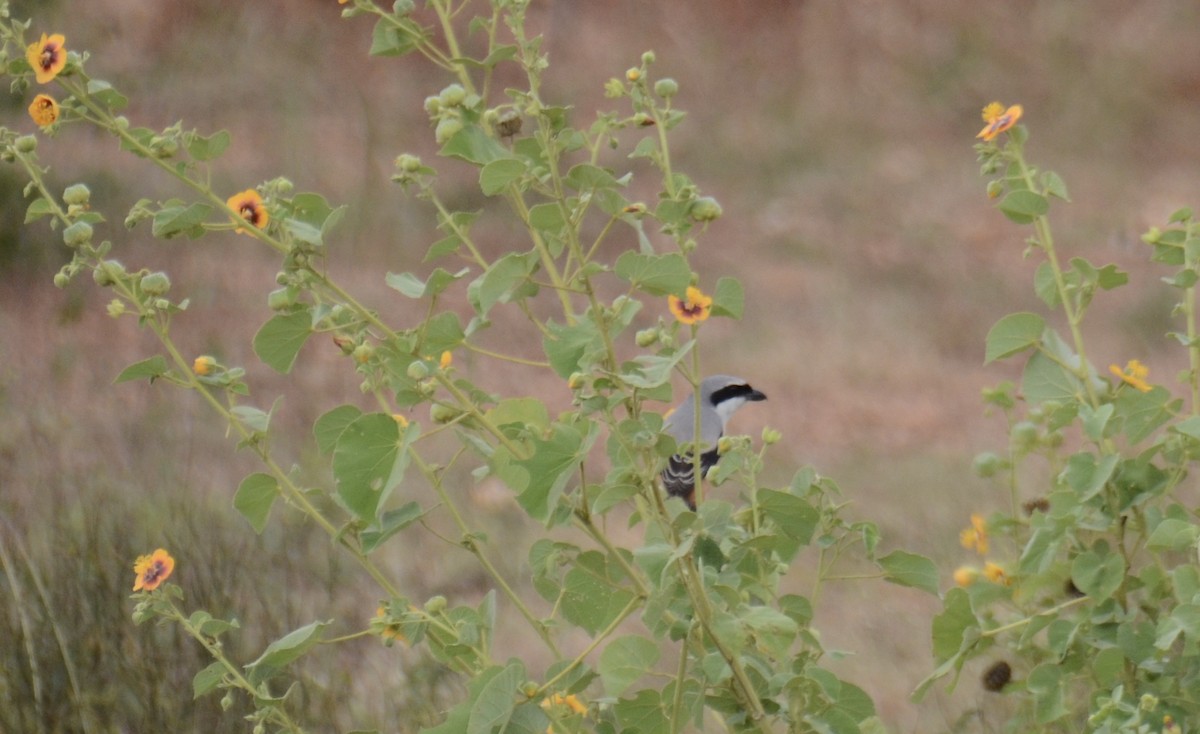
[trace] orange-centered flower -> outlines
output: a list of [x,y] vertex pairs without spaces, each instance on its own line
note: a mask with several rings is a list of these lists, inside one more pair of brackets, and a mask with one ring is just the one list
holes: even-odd
[[686,324],[694,324],[705,320],[709,317],[713,300],[697,288],[689,286],[686,291],[686,299],[681,299],[674,295],[668,296],[668,304],[671,311],[677,320]]
[[43,84],[52,81],[62,70],[66,66],[67,53],[64,46],[65,38],[62,34],[47,35],[43,33],[40,40],[27,47],[27,59],[35,74],[36,81]]
[[60,113],[60,108],[56,100],[51,96],[44,94],[37,94],[28,109],[29,115],[37,125],[44,128],[52,124],[58,120]]
[[[239,217],[260,230],[265,228],[269,220],[269,215],[263,203],[261,195],[253,189],[248,189],[227,199],[227,206],[237,213]],[[236,233],[248,233],[244,228],[238,227]]]
[[1110,371],[1124,382],[1129,385],[1142,392],[1149,392],[1152,388],[1146,380],[1149,374],[1149,369],[1139,361],[1135,359],[1129,361],[1123,370],[1114,364],[1109,367]]
[[1013,127],[1024,113],[1021,105],[1013,105],[1005,109],[999,102],[992,102],[983,109],[983,118],[987,124],[976,137],[990,142],[1001,133],[1006,131]]
[[156,550],[150,555],[139,556],[134,565],[134,569],[136,576],[134,591],[151,591],[155,589],[170,576],[174,568],[175,560],[162,548]]

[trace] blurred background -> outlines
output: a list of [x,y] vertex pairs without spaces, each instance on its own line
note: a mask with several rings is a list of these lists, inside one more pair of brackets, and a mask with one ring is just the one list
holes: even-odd
[[[1038,257],[1022,257],[1030,230],[1009,223],[988,202],[972,148],[986,102],[1023,103],[1030,161],[1065,178],[1074,201],[1051,210],[1062,253],[1127,269],[1133,286],[1098,298],[1087,327],[1090,359],[1101,368],[1138,357],[1169,387],[1186,359],[1171,339],[1173,298],[1137,236],[1181,206],[1199,204],[1200,4],[1146,1],[947,3],[935,0],[544,1],[531,9],[531,31],[542,33],[551,64],[543,98],[571,106],[576,127],[618,104],[602,97],[603,84],[655,50],[654,77],[675,77],[687,118],[673,135],[672,162],[725,208],[692,260],[709,288],[723,275],[740,278],[748,294],[744,320],[706,322],[703,346],[707,371],[740,374],[771,398],[738,414],[734,427],[756,437],[763,424],[783,429],[785,440],[771,453],[770,480],[785,483],[802,463],[837,479],[850,502],[849,517],[880,524],[885,547],[931,555],[945,574],[972,558],[957,543],[970,514],[1007,507],[1007,490],[972,475],[973,456],[1007,447],[1003,417],[984,415],[980,389],[1019,376],[1020,363],[982,366],[984,337],[994,321],[1015,310],[1046,311],[1030,287]],[[229,504],[239,481],[256,468],[193,395],[146,383],[111,385],[123,366],[156,353],[157,344],[131,320],[106,317],[107,296],[86,277],[60,291],[50,281],[68,254],[45,223],[23,227],[22,179],[3,167],[0,186],[0,640],[0,673],[0,688],[21,705],[0,714],[0,731],[218,731],[241,726],[212,699],[191,702],[190,677],[208,662],[171,628],[134,628],[128,618],[132,559],[159,546],[171,549],[190,604],[243,621],[230,652],[248,661],[271,639],[313,619],[334,617],[365,625],[378,602],[323,535],[278,506],[267,533],[256,537]],[[231,194],[280,174],[350,209],[331,245],[330,270],[398,325],[421,318],[409,302],[383,286],[383,272],[429,271],[420,260],[437,235],[431,210],[388,182],[395,155],[412,151],[440,168],[440,192],[452,207],[483,207],[473,170],[440,160],[421,102],[450,81],[417,58],[369,59],[370,20],[342,20],[335,0],[14,1],[13,16],[34,18],[31,33],[62,32],[70,50],[90,51],[89,71],[128,95],[133,124],[231,131],[234,144],[214,169],[214,183]],[[257,406],[284,395],[279,452],[303,468],[319,464],[306,433],[315,417],[341,402],[362,403],[355,374],[328,343],[309,343],[293,375],[283,379],[256,361],[251,346],[279,265],[269,253],[232,234],[193,241],[153,241],[146,226],[128,232],[119,224],[134,201],[186,193],[98,133],[72,125],[39,149],[54,188],[84,181],[113,224],[100,231],[127,266],[166,270],[192,304],[173,329],[184,350],[245,367]],[[868,690],[892,731],[993,731],[1010,702],[979,687],[975,665],[953,696],[939,690],[918,706],[907,694],[933,668],[927,636],[937,601],[896,586],[860,583],[826,589],[816,622],[838,673]],[[367,639],[307,662],[300,702],[313,725],[406,732],[434,722],[463,685],[419,653]],[[455,603],[477,603],[488,586],[469,556],[413,529],[388,545],[389,563],[417,601],[439,592]],[[494,494],[476,492],[480,521],[498,548],[516,547],[505,571],[520,576],[526,547],[541,532]],[[455,365],[496,391],[530,395],[546,376],[498,372],[475,376],[465,355]],[[4,125],[31,133],[29,94],[2,98]],[[514,231],[476,230],[492,253],[512,245]],[[565,387],[547,379],[542,397],[565,406]],[[634,177],[651,192],[655,174],[639,162]],[[500,637],[497,657],[520,649],[520,638]],[[86,691],[87,729],[71,689]]]

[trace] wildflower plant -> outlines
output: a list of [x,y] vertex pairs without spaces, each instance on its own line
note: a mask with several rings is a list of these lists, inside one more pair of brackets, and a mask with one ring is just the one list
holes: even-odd
[[1173,270],[1163,279],[1178,297],[1175,313],[1183,325],[1172,337],[1188,354],[1190,368],[1179,378],[1190,399],[1179,399],[1137,359],[1097,371],[1086,352],[1084,320],[1096,295],[1126,285],[1129,276],[1114,265],[1097,265],[1080,256],[1065,257],[1049,223],[1052,209],[1069,201],[1066,185],[1056,173],[1036,169],[1024,155],[1029,131],[1020,123],[1022,107],[993,104],[984,110],[986,126],[976,146],[990,197],[1009,220],[1032,230],[1025,253],[1038,258],[1033,289],[1056,318],[1021,312],[1001,318],[987,335],[986,360],[1025,359],[1020,383],[1005,382],[984,392],[985,401],[1009,421],[1009,444],[1005,452],[981,454],[975,467],[1007,497],[1007,511],[973,519],[962,544],[990,557],[982,573],[960,568],[931,629],[938,667],[915,691],[919,699],[939,680],[956,681],[968,659],[991,661],[981,678],[982,688],[1017,700],[1009,731],[1166,731],[1177,721],[1195,721],[1200,707],[1200,572],[1196,499],[1185,483],[1200,450],[1200,334],[1197,330],[1195,290],[1200,264],[1200,230],[1190,209],[1174,212],[1165,228],[1154,228],[1143,237],[1151,258]]
[[[297,659],[373,639],[421,648],[466,681],[466,695],[432,731],[681,731],[715,721],[733,731],[859,731],[879,726],[869,696],[829,671],[812,615],[824,584],[834,578],[876,578],[937,593],[937,572],[929,560],[901,551],[881,555],[876,527],[844,518],[838,485],[806,466],[785,486],[765,486],[760,477],[768,452],[783,436],[768,427],[760,438],[726,436],[721,461],[706,479],[717,487],[694,513],[661,492],[656,477],[677,446],[662,430],[661,405],[672,402],[671,378],[696,386],[709,367],[702,358],[704,326],[709,318],[741,318],[746,294],[736,278],[722,277],[705,293],[690,258],[722,208],[672,162],[669,135],[684,119],[676,81],[655,77],[653,52],[603,87],[615,108],[580,126],[568,105],[542,97],[547,61],[538,38],[527,36],[523,0],[462,4],[431,0],[424,15],[404,0],[384,8],[370,0],[348,0],[343,16],[374,21],[368,53],[382,58],[416,53],[446,75],[443,88],[423,101],[442,160],[434,166],[407,152],[395,156],[393,181],[437,212],[423,272],[389,273],[385,281],[419,316],[386,316],[363,305],[324,265],[336,252],[339,220],[353,213],[280,177],[219,192],[210,183],[231,136],[174,126],[154,130],[121,116],[127,98],[91,71],[101,60],[68,51],[57,33],[28,44],[29,23],[13,20],[0,2],[0,30],[13,91],[51,89],[59,107],[46,131],[64,139],[77,124],[104,130],[135,158],[177,180],[187,194],[163,200],[147,194],[117,221],[161,239],[228,237],[269,249],[279,257],[278,287],[265,297],[273,313],[253,339],[257,358],[281,374],[295,370],[302,346],[315,339],[342,354],[371,406],[331,405],[314,424],[312,442],[327,462],[333,482],[304,475],[273,443],[275,406],[254,394],[244,367],[182,351],[172,335],[186,326],[190,301],[166,273],[126,264],[114,257],[125,234],[92,206],[86,184],[53,190],[36,152],[47,138],[0,128],[0,155],[29,177],[27,219],[58,231],[72,258],[53,279],[59,287],[86,275],[113,294],[106,311],[123,326],[148,328],[162,348],[125,369],[116,380],[190,389],[262,465],[233,492],[233,506],[260,533],[276,511],[298,513],[323,530],[377,590],[379,608],[371,621],[318,619],[272,642],[254,662],[231,661],[220,642],[238,626],[202,610],[183,612],[185,581],[142,591],[135,617],[176,623],[214,657],[192,682],[195,695],[243,696],[254,708],[254,730],[303,731],[302,712],[287,683]],[[473,557],[492,587],[482,600],[416,599],[378,562],[436,513],[454,525],[450,547]],[[521,584],[501,570],[490,542],[465,500],[461,468],[504,485],[541,536],[524,549],[531,575]],[[471,168],[488,215],[511,217],[523,233],[523,242],[499,253],[482,245],[474,230],[480,211],[451,209],[438,186],[440,167]],[[555,416],[537,396],[484,391],[456,356],[470,353],[477,369],[544,375],[562,383],[572,408]],[[500,352],[479,338],[498,319],[510,319],[535,335],[541,353]],[[497,614],[523,620],[540,648],[534,652],[503,649],[494,642]],[[815,560],[808,594],[785,589],[781,581],[798,557]],[[660,182],[653,204],[627,198],[629,180],[650,173]],[[624,546],[608,530],[610,522],[638,526],[642,539]],[[139,559],[139,577],[162,583],[165,559]],[[501,66],[524,81],[500,91],[494,74]],[[464,23],[487,47],[465,52]],[[436,434],[457,444],[447,453]],[[50,118],[44,102],[33,120]]]

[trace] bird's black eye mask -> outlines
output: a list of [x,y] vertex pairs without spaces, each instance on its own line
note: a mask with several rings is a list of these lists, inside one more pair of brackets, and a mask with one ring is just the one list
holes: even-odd
[[754,389],[749,384],[731,384],[717,390],[712,394],[711,401],[714,406],[730,399],[740,397],[744,398],[748,401],[754,401],[765,400],[766,396],[762,393]]

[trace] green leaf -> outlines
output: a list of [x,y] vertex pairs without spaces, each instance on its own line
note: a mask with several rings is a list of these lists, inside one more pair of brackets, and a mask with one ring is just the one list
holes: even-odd
[[1182,633],[1192,643],[1193,649],[1196,641],[1200,638],[1200,605],[1192,603],[1185,603],[1175,607],[1168,618],[1162,620],[1158,625],[1156,632],[1155,647],[1161,650],[1167,650],[1175,645],[1177,637]]
[[399,508],[387,511],[382,514],[377,525],[367,529],[361,533],[362,548],[364,552],[370,553],[395,534],[424,516],[425,512],[418,502],[412,501]]
[[157,378],[170,372],[164,356],[159,355],[135,363],[125,368],[114,381],[114,385],[129,381],[144,379],[148,379],[152,382]]
[[280,488],[277,480],[273,476],[263,473],[254,473],[245,478],[239,486],[234,498],[234,506],[251,524],[256,533],[262,533],[266,525],[273,502],[280,494]]
[[539,231],[553,236],[558,235],[567,225],[562,209],[558,203],[543,203],[530,208],[529,218],[530,226]]
[[355,406],[347,404],[335,408],[320,416],[314,424],[313,431],[319,450],[322,454],[328,454],[334,450],[337,440],[348,425],[362,415],[362,411]]
[[488,680],[482,687],[472,703],[466,730],[466,734],[492,734],[496,731],[503,731],[514,710],[519,688],[525,679],[525,667],[519,663],[512,663]]
[[[392,416],[381,413],[370,413],[361,416],[346,427],[338,439],[333,457],[333,470],[338,487],[338,495],[349,509],[360,518],[368,522],[374,522],[378,508],[402,478],[408,459],[405,440],[402,444],[399,425]],[[405,438],[420,429],[414,422],[406,429]]]
[[168,239],[183,234],[193,238],[200,236],[204,231],[203,225],[213,211],[212,207],[206,204],[197,202],[187,206],[181,204],[166,206],[153,214],[152,232],[153,236]]
[[1051,171],[1046,171],[1041,175],[1042,188],[1048,196],[1053,196],[1070,203],[1070,199],[1065,182],[1059,175]]
[[1153,530],[1147,542],[1147,547],[1151,550],[1161,551],[1172,550],[1187,550],[1193,548],[1200,537],[1200,528],[1193,524],[1180,519],[1166,518],[1161,521]]
[[676,366],[691,350],[695,344],[695,340],[691,340],[679,348],[664,355],[640,355],[622,366],[621,380],[633,387],[644,389],[651,389],[666,384],[669,380]]
[[767,489],[760,489],[757,494],[759,507],[763,514],[775,524],[782,533],[797,540],[801,545],[809,545],[821,518],[820,512],[804,499],[790,493]]
[[657,690],[641,689],[631,698],[619,699],[612,707],[622,727],[617,731],[642,734],[666,734],[671,731],[661,695]]
[[1078,379],[1041,350],[1032,355],[1026,365],[1022,378],[1022,389],[1027,400],[1034,404],[1049,401],[1058,401],[1071,402],[1083,395],[1083,388]]
[[1105,404],[1094,410],[1088,403],[1080,404],[1080,417],[1081,423],[1088,438],[1094,441],[1100,441],[1104,436],[1105,430],[1117,407],[1111,403]]
[[420,353],[433,357],[440,356],[443,351],[452,351],[464,341],[465,335],[457,314],[451,311],[445,311],[426,321],[420,345]]
[[509,302],[534,295],[538,292],[537,286],[528,281],[539,266],[539,260],[536,252],[531,251],[523,253],[510,253],[495,261],[473,284],[473,295],[477,302],[477,310],[480,316],[485,316],[495,304]]
[[564,179],[566,185],[578,191],[612,188],[623,185],[608,170],[586,163],[581,163],[572,167]]
[[1025,189],[1017,189],[1008,193],[999,205],[999,210],[1012,221],[1019,224],[1028,224],[1033,222],[1035,218],[1046,214],[1049,209],[1049,203],[1046,198],[1032,191]]
[[86,91],[89,97],[107,107],[114,112],[125,108],[128,104],[128,99],[114,89],[110,83],[102,80],[94,79],[87,82]]
[[211,664],[200,671],[193,677],[192,685],[194,700],[217,688],[224,679],[227,669],[224,663],[218,661]]
[[608,641],[600,655],[598,668],[606,694],[612,697],[618,697],[640,678],[650,672],[660,659],[660,649],[657,642],[637,635],[630,635]]
[[404,32],[394,24],[391,18],[381,17],[374,26],[369,54],[373,56],[398,56],[406,54],[417,47],[417,39],[412,35]]
[[427,280],[423,281],[417,276],[411,273],[394,274],[389,272],[385,277],[386,284],[409,298],[418,299],[439,295],[456,280],[460,279],[470,272],[469,268],[463,268],[455,273],[450,273],[444,269],[439,267],[432,272]]
[[1068,460],[1067,468],[1063,471],[1063,477],[1071,488],[1079,493],[1078,501],[1085,502],[1100,492],[1112,476],[1120,459],[1120,455],[1114,454],[1107,455],[1098,461],[1093,453],[1081,452],[1071,456]]
[[1098,602],[1108,599],[1121,585],[1124,579],[1126,567],[1123,558],[1118,554],[1110,552],[1104,543],[1097,543],[1094,550],[1090,550],[1077,556],[1072,564],[1071,579],[1078,589]]
[[717,316],[724,316],[739,320],[741,319],[744,311],[744,303],[745,299],[743,287],[737,279],[730,277],[721,277],[717,282],[713,296],[712,315]]
[[799,627],[793,619],[779,611],[768,606],[753,605],[746,608],[739,618],[740,623],[749,630],[756,646],[765,653],[777,659],[786,658],[799,632]]
[[1016,354],[1036,346],[1040,341],[1045,329],[1045,322],[1041,316],[1031,313],[1013,313],[999,320],[988,333],[986,340],[985,364]]
[[935,595],[939,594],[939,581],[937,567],[929,558],[908,552],[897,550],[879,559],[878,562],[885,572],[885,579],[893,583],[923,590]]
[[540,400],[533,398],[512,398],[503,400],[494,407],[485,412],[485,416],[494,426],[501,427],[511,424],[517,424],[523,427],[530,427],[540,432],[550,426],[550,419],[546,405]]
[[1064,702],[1064,687],[1062,679],[1062,671],[1058,662],[1040,664],[1030,672],[1025,685],[1034,698],[1036,721],[1040,724],[1047,724],[1069,714]]
[[513,466],[522,470],[528,475],[528,482],[522,489],[515,485],[510,485],[519,491],[518,502],[531,516],[543,522],[548,521],[552,510],[568,481],[575,476],[578,463],[582,460],[594,440],[597,428],[596,424],[589,424],[589,431],[586,436],[573,427],[556,422],[548,439],[535,436],[529,438],[534,448],[531,458],[513,462]]
[[43,197],[38,197],[31,202],[27,209],[24,221],[24,225],[35,221],[41,217],[53,215],[55,212],[55,207],[53,203]]
[[678,253],[659,256],[642,254],[627,250],[616,261],[614,271],[617,276],[631,283],[633,287],[655,296],[666,296],[670,294],[683,295],[691,281],[692,273],[686,259]]
[[511,184],[518,182],[527,173],[527,167],[524,161],[518,158],[499,158],[484,165],[480,172],[480,187],[483,193],[488,196],[493,196],[503,192]]
[[1034,289],[1039,298],[1052,309],[1057,308],[1060,303],[1060,295],[1053,267],[1047,262],[1043,262],[1036,268],[1034,279]]
[[970,639],[967,633],[970,628],[979,628],[979,622],[974,613],[967,593],[963,588],[955,587],[946,592],[943,612],[934,617],[932,628],[933,650],[936,660],[940,662],[951,658],[963,648],[964,641]]
[[313,622],[292,632],[270,644],[259,658],[246,666],[249,679],[254,685],[259,685],[274,676],[287,665],[300,657],[321,641],[323,632],[330,622]]
[[513,154],[496,140],[488,136],[486,132],[477,125],[468,123],[450,138],[440,151],[441,156],[458,158],[476,165],[483,166],[493,161],[506,158],[513,158]]
[[187,140],[187,147],[189,155],[197,161],[209,161],[218,158],[228,147],[231,141],[231,136],[227,131],[221,130],[208,137],[193,133]]
[[303,310],[290,313],[274,315],[255,335],[253,342],[255,352],[264,363],[281,373],[287,374],[293,366],[299,351],[309,337],[313,333],[311,315]]
[[594,635],[612,623],[635,596],[619,584],[625,574],[616,564],[610,565],[607,558],[596,550],[579,554],[574,565],[564,578],[561,605],[564,619]]
[[543,349],[554,371],[561,377],[565,379],[575,372],[589,370],[605,351],[599,328],[589,320],[581,319],[573,325],[560,325],[552,321],[547,324],[547,332],[543,338]]

